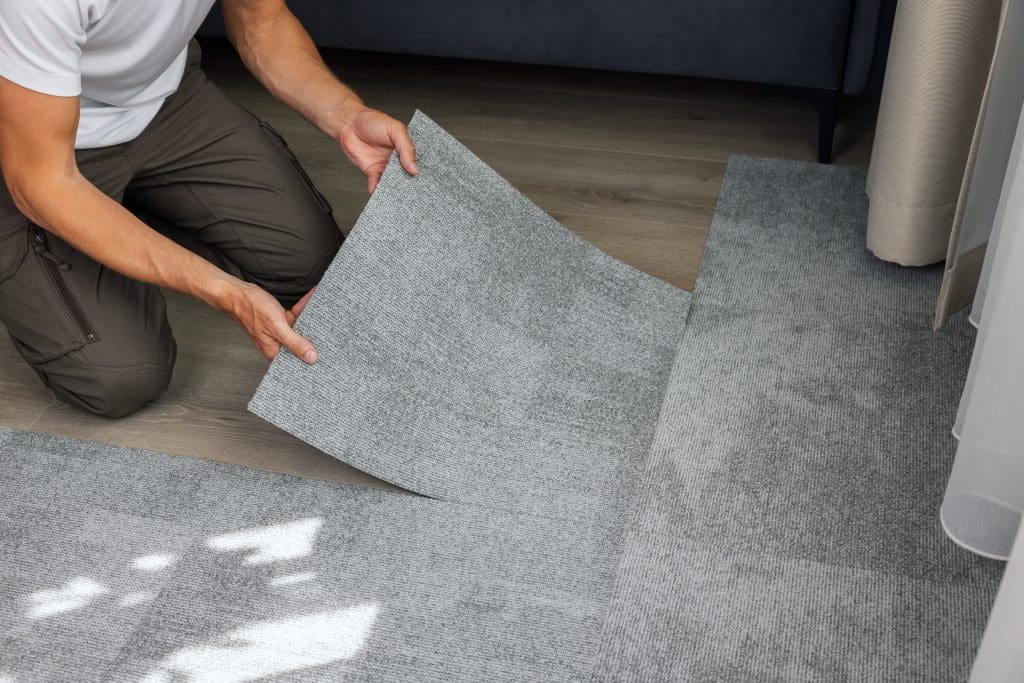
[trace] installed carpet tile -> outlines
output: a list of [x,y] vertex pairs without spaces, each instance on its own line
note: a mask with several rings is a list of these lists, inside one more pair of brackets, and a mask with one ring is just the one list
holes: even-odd
[[589,673],[614,579],[617,529],[591,520],[549,519],[291,477],[214,463],[30,433],[0,430],[0,681],[161,681],[516,680],[584,679]]
[[309,367],[287,353],[279,354],[252,400],[249,410],[340,460],[404,488],[433,497],[547,515],[601,516],[623,510],[624,483],[646,457],[668,374],[685,321],[689,295],[609,257],[559,225],[424,115],[417,113],[408,128],[417,145],[420,175],[410,177],[394,159],[295,328],[319,346],[320,361]]
[[863,246],[867,213],[861,169],[734,157],[729,165],[693,299],[693,307],[670,381],[629,533],[597,671],[607,680],[965,680],[994,595],[1001,566],[954,547],[940,528],[938,511],[956,445],[950,433],[969,360],[974,333],[962,317],[939,333],[929,329],[942,268],[905,269],[874,259]]

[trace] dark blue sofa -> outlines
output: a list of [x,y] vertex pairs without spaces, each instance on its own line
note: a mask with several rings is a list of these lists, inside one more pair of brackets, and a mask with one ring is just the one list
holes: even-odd
[[[879,90],[896,0],[393,0],[384,3],[365,0],[290,0],[289,5],[320,45],[350,49],[677,75],[755,82],[794,89],[812,98],[820,112],[819,161],[829,160],[839,96]],[[223,35],[222,19],[215,11],[200,32],[204,34]]]

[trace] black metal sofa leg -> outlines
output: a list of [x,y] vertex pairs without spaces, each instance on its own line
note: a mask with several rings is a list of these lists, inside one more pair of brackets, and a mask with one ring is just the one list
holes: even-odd
[[832,158],[833,142],[839,105],[840,93],[839,89],[817,89],[814,93],[814,102],[818,112],[818,162],[824,164],[831,164]]

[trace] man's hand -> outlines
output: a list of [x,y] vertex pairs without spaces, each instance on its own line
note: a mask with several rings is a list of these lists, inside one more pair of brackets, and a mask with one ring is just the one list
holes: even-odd
[[337,142],[351,162],[368,177],[368,190],[373,192],[393,149],[398,151],[403,168],[411,174],[417,175],[414,146],[404,125],[383,113],[365,106],[356,93],[339,81],[322,60],[311,38],[288,8],[284,0],[221,0],[228,37],[250,71],[273,95],[299,112]]
[[221,307],[243,328],[266,358],[271,361],[282,346],[304,362],[312,364],[317,361],[317,352],[312,343],[293,330],[292,326],[311,295],[312,289],[290,310],[286,311],[273,296],[258,286],[238,280],[230,289],[230,293],[225,296]]
[[316,290],[315,286],[309,291],[289,310],[285,312],[290,326],[294,326],[295,322],[306,306],[311,297]]
[[379,111],[364,107],[354,115],[348,124],[338,132],[337,141],[350,161],[368,177],[368,192],[373,192],[383,172],[392,151],[397,151],[404,169],[415,176],[418,172],[415,156],[415,147],[404,125],[393,118]]

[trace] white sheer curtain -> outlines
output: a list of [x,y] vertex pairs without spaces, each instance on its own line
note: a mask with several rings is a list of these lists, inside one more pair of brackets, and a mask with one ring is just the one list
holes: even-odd
[[971,675],[971,683],[982,683],[1024,681],[1024,525],[1021,525],[1005,575],[994,605],[982,642],[977,654]]
[[985,556],[1008,559],[1024,507],[1024,229],[1024,156],[1024,136],[1017,134],[996,215],[995,244],[987,256],[990,262],[984,294],[984,315],[980,316],[980,330],[954,433],[961,438],[941,513],[944,528],[956,542]]
[[[944,529],[955,542],[988,558],[1007,559],[1012,555],[971,676],[974,681],[1024,681],[1024,546],[1024,525],[1020,525],[1024,506],[1024,112],[1020,116],[995,216],[995,223],[983,273],[984,281],[972,317],[981,325],[954,433],[960,438],[957,453],[940,514]],[[1006,131],[1007,140],[1014,133]]]

